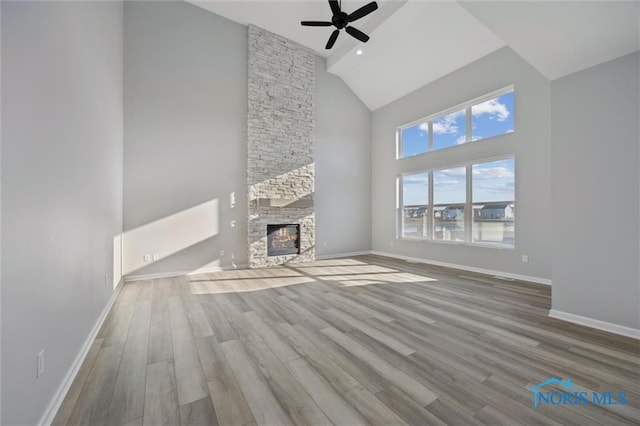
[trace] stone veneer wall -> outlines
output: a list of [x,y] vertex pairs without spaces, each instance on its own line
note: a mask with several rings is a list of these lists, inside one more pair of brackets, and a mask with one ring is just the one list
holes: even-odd
[[[315,214],[312,201],[315,183],[314,162],[314,113],[315,55],[306,48],[287,39],[257,27],[250,25],[248,41],[248,188],[249,208],[248,225],[249,267],[271,266],[291,262],[311,261],[315,259]],[[267,257],[266,224],[300,224],[300,255],[291,255]],[[259,199],[307,200],[304,208],[283,207],[259,207]]]

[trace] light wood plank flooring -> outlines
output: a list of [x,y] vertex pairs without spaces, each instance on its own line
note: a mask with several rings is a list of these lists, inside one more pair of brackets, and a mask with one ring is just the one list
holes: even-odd
[[[362,256],[266,269],[231,271],[125,284],[56,417],[54,425],[338,425],[452,424],[457,425],[542,424],[595,425],[640,424],[640,342],[549,318],[550,287],[373,256]],[[551,377],[571,378],[576,390],[627,392],[627,406],[533,406],[531,387]]]

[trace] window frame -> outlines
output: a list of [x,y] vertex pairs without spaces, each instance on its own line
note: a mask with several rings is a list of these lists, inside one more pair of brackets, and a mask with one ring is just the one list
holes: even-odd
[[[436,168],[428,168],[403,172],[396,176],[396,226],[396,239],[411,241],[428,241],[434,243],[454,245],[458,245],[511,250],[516,250],[516,239],[514,235],[514,241],[512,245],[499,242],[473,241],[473,166],[480,164],[504,160],[513,159],[514,165],[514,195],[513,204],[517,207],[517,162],[515,153],[510,153],[480,158]],[[434,232],[434,184],[433,175],[435,171],[465,167],[465,182],[466,198],[464,203],[449,203],[457,205],[464,204],[464,241],[457,241],[437,239],[433,238]],[[403,176],[408,175],[418,174],[423,173],[428,174],[427,218],[427,235],[423,237],[409,236],[404,236],[404,229]],[[517,228],[516,224],[517,218],[513,217],[514,234]]]
[[[397,202],[397,219],[396,234],[397,238],[404,239],[423,241],[431,239],[431,227],[430,223],[431,221],[428,215],[431,210],[432,190],[432,175],[430,171],[418,170],[416,171],[410,171],[404,172],[397,176]],[[427,236],[405,236],[404,233],[404,177],[408,175],[422,174],[426,172],[428,181],[427,186],[427,209],[425,213],[427,217]]]
[[[503,249],[515,249],[517,238],[515,237],[517,217],[515,215],[513,220],[514,234],[514,243],[511,245],[498,242],[476,241],[473,240],[473,213],[471,210],[470,215],[470,226],[468,240],[468,245],[473,246],[494,248]],[[510,154],[488,157],[479,160],[475,160],[470,165],[471,175],[473,166],[474,165],[493,162],[504,160],[513,159],[514,179],[514,190],[513,199],[514,209],[517,204],[517,161],[515,153]],[[473,193],[472,189],[473,181],[472,175],[467,183],[472,186],[468,194],[469,198],[469,204],[473,210]]]
[[[471,111],[472,107],[487,101],[512,92],[515,94],[515,87],[512,83],[511,85],[501,88],[486,94],[445,109],[433,114],[415,120],[396,128],[396,160],[413,158],[434,152],[441,151],[457,147],[458,145],[453,145],[448,147],[437,149],[433,149],[434,144],[433,127],[433,121],[437,119],[462,110],[465,110],[465,140],[461,145],[488,140],[508,134],[516,132],[515,119],[515,101],[513,106],[514,122],[514,131],[491,136],[473,141],[472,126],[473,119]],[[428,123],[427,150],[416,154],[404,156],[402,155],[403,145],[402,137],[403,131],[421,124]]]

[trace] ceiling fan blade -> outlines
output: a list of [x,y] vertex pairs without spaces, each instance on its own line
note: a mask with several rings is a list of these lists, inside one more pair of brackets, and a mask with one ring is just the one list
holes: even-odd
[[325,27],[334,25],[330,22],[320,21],[301,21],[301,25],[306,26]]
[[340,14],[341,11],[340,8],[339,2],[336,0],[329,0],[330,8],[331,6],[332,13],[334,16]]
[[348,22],[352,22],[365,16],[376,10],[378,7],[377,3],[374,1],[358,9],[352,13],[347,18]]
[[325,47],[327,49],[331,49],[335,43],[335,42],[337,39],[340,31],[336,29],[337,30],[334,30],[329,39]]
[[366,43],[369,39],[369,36],[357,29],[353,27],[346,27],[345,29],[347,33],[348,33],[355,38],[361,41]]

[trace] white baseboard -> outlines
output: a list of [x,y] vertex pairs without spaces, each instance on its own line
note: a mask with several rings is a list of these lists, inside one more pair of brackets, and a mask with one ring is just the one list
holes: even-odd
[[636,339],[640,339],[640,329],[637,329],[603,321],[590,318],[557,310],[551,309],[548,315],[550,317],[577,324],[616,334]]
[[378,251],[375,250],[370,253],[377,255],[400,259],[408,261],[445,267],[488,275],[508,278],[551,286],[552,282],[550,279],[511,273],[500,271],[474,267],[446,262],[425,259],[405,256],[401,255]]
[[107,304],[98,318],[71,366],[39,421],[37,425],[51,425],[71,386],[95,339],[120,291],[123,286],[124,280],[120,280]]
[[359,251],[357,252],[351,252],[334,254],[324,255],[316,255],[316,260],[326,260],[331,259],[348,257],[364,255],[372,254],[372,252],[370,251]]

